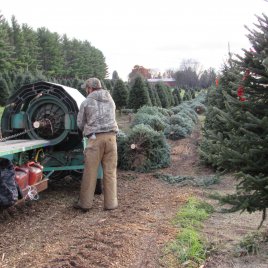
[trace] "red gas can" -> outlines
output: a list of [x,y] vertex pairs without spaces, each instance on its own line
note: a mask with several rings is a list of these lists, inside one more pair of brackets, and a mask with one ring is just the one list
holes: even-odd
[[15,179],[21,190],[25,189],[28,185],[29,177],[29,169],[25,167],[21,167],[15,166]]
[[26,164],[29,170],[29,179],[28,184],[31,185],[32,185],[42,180],[43,174],[43,166],[38,163],[34,162],[29,162]]

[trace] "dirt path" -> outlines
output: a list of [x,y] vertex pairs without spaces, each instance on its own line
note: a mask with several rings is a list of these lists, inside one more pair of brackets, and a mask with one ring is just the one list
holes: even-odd
[[[205,199],[214,205],[215,211],[208,220],[204,223],[203,235],[210,243],[214,252],[208,259],[206,262],[205,268],[268,268],[268,242],[259,244],[260,249],[257,255],[250,255],[239,247],[239,243],[247,236],[257,232],[263,214],[257,212],[253,214],[236,212],[237,213],[221,213],[222,207],[216,202],[206,198]],[[232,177],[226,176],[219,185],[214,185],[207,189],[202,193],[206,196],[212,192],[215,193],[215,192],[223,194],[232,193],[236,183]],[[268,232],[268,223],[265,221],[259,232]]]
[[[9,267],[23,268],[32,267],[43,268],[78,267],[82,268],[99,267],[127,267],[132,268],[153,267],[169,267],[162,259],[161,249],[167,242],[175,237],[177,230],[171,225],[171,220],[188,197],[193,194],[205,198],[207,189],[174,186],[156,179],[152,174],[141,174],[118,171],[118,192],[120,207],[114,211],[103,211],[103,196],[96,196],[93,209],[88,213],[81,213],[72,209],[72,203],[77,199],[80,183],[75,181],[66,181],[62,184],[56,183],[50,185],[49,189],[41,193],[39,200],[28,205],[11,209],[6,213],[0,215],[0,267]],[[197,147],[199,138],[198,128],[189,138],[171,143],[172,149],[172,164],[170,168],[161,171],[168,174],[177,175],[194,175],[198,176],[212,174],[211,170],[198,165]],[[255,227],[251,219],[242,226],[237,224],[238,216],[234,221],[231,215],[216,213],[207,221],[204,234],[220,246],[219,240],[227,245],[234,237],[232,233],[221,235],[221,228],[237,228],[240,234],[247,230],[248,226]],[[221,265],[230,265],[228,246],[223,254],[219,249],[217,252],[218,256],[217,260],[222,259]],[[207,261],[207,267],[216,267],[215,257]],[[216,190],[225,186],[223,181],[221,185],[216,186],[210,190]],[[257,266],[216,266],[220,267],[259,267]]]
[[70,185],[69,189],[66,185],[62,192],[56,187],[43,193],[40,200],[27,207],[11,210],[9,218],[3,219],[0,227],[1,235],[1,258],[4,253],[3,267],[137,267],[159,267],[159,248],[172,237],[174,231],[169,221],[176,211],[178,206],[181,202],[181,197],[178,190],[157,180],[150,175],[142,175],[133,180],[127,179],[130,174],[121,173],[119,177],[119,194],[120,208],[115,211],[103,211],[102,207],[103,201],[101,196],[96,196],[94,207],[91,212],[83,214],[72,209],[71,205],[78,195],[79,185]]

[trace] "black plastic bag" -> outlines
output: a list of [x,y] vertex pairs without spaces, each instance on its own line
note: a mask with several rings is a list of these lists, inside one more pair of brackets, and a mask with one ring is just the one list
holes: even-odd
[[9,207],[15,204],[17,201],[19,197],[18,187],[16,182],[15,179],[15,172],[14,167],[11,161],[7,159],[3,158],[0,158],[0,207],[5,208]]

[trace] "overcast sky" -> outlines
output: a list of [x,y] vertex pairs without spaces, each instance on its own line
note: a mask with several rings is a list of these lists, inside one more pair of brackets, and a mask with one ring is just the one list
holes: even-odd
[[248,33],[243,25],[253,28],[253,23],[257,22],[255,15],[267,14],[268,4],[265,0],[159,0],[79,0],[73,1],[51,0],[1,0],[0,11],[5,18],[10,22],[11,16],[15,16],[19,24],[26,23],[34,29],[41,27],[46,27],[52,32],[56,32],[61,35],[66,34],[71,39],[87,40],[103,53],[111,75],[115,69],[121,79],[126,80],[134,65],[141,65],[146,68],[163,70],[170,69],[178,69],[182,60],[191,58],[197,60],[205,69],[212,67],[219,70],[228,55],[228,42],[232,52],[242,54],[241,49],[250,47],[246,34]]

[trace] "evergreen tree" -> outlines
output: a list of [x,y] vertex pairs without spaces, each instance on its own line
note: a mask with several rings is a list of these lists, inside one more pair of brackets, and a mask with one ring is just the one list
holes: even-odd
[[35,77],[34,80],[35,78],[34,82],[43,81],[47,81],[48,80],[46,76],[41,72],[43,71],[38,71],[35,73]]
[[23,80],[23,84],[29,84],[33,82],[34,81],[34,77],[33,76],[30,72],[26,72],[24,75]]
[[22,24],[23,45],[23,53],[20,58],[23,63],[26,72],[30,71],[31,73],[35,73],[38,69],[40,66],[38,61],[39,53],[40,49],[39,51],[37,36],[36,32],[30,27],[26,24]]
[[113,71],[112,77],[112,81],[113,79],[114,81],[119,79],[119,75],[118,75],[117,71]]
[[165,89],[168,101],[168,107],[170,107],[174,106],[175,103],[173,95],[170,87],[165,85]]
[[180,90],[177,88],[175,88],[172,93],[174,97],[174,99],[176,103],[174,104],[178,105],[181,104],[182,100],[181,99]]
[[[268,17],[264,15],[258,18],[257,30],[249,30],[248,37],[252,45],[252,49],[248,50],[244,50],[244,56],[237,55],[236,60],[230,60],[231,64],[229,69],[223,73],[223,78],[219,80],[223,92],[216,94],[217,98],[214,103],[219,105],[214,108],[215,114],[214,119],[207,117],[213,122],[207,122],[205,126],[211,126],[206,130],[205,141],[201,149],[201,155],[207,160],[220,170],[233,171],[237,171],[238,184],[236,193],[220,199],[224,202],[232,205],[231,211],[241,210],[251,212],[259,210],[263,212],[263,220],[265,219],[268,202],[267,188],[268,186],[268,79],[268,70],[266,64],[268,57],[268,40],[267,36],[268,30]],[[216,125],[216,130],[210,127]]]
[[179,103],[178,99],[176,95],[173,95],[174,101],[174,106],[178,106],[179,104]]
[[158,93],[156,89],[153,89],[153,93],[155,96],[156,102],[156,106],[161,107],[162,107],[161,101],[159,97]]
[[101,79],[105,79],[103,78],[107,77],[108,71],[108,67],[105,62],[105,58],[102,52],[96,48],[92,46],[91,51],[91,52],[89,64],[92,66],[93,70],[93,74],[95,77],[99,77]]
[[18,23],[14,15],[11,19],[12,26],[10,36],[11,40],[11,44],[14,48],[13,60],[15,65],[16,65],[16,68],[19,69],[23,70],[23,69],[25,65],[23,60],[24,50],[25,49],[23,36],[20,25]]
[[72,87],[77,89],[81,88],[82,83],[83,85],[83,80],[82,80],[78,78],[74,78],[73,81]]
[[61,53],[60,42],[60,36],[56,33],[52,33],[47,29],[43,27],[37,30],[38,41],[40,49],[40,63],[42,64],[42,68],[46,74],[46,75],[51,76],[57,76],[62,74],[63,66],[63,58]]
[[187,101],[191,100],[191,94],[190,90],[185,90],[183,97],[183,101]]
[[11,94],[12,94],[22,86],[24,82],[24,77],[23,73],[18,73],[15,78],[14,85],[12,89]]
[[13,66],[13,62],[11,59],[11,58],[13,54],[13,48],[10,43],[9,41],[9,37],[8,32],[10,30],[8,24],[5,19],[1,16],[0,17],[0,73],[11,71]]
[[145,105],[148,105],[150,101],[149,96],[149,94],[144,82],[141,76],[139,76],[135,78],[133,85],[130,90],[129,96],[129,100],[128,107],[136,110]]
[[[62,38],[58,33],[52,33],[44,27],[40,28],[35,31],[25,23],[21,27],[13,15],[10,27],[1,14],[0,15],[0,74],[7,73],[15,87],[23,83],[23,79],[18,78],[28,72],[35,76],[34,81],[42,80],[53,81],[60,81],[63,77],[65,85],[72,85],[74,79],[84,80],[91,76],[95,76],[102,80],[107,76],[107,67],[104,56],[101,51],[94,47],[87,41],[80,41],[76,39],[70,40],[64,34]],[[8,85],[13,92],[13,86]]]
[[191,91],[190,89],[191,99],[195,99],[196,95],[195,97],[195,90],[192,89]]
[[157,106],[156,97],[154,93],[154,90],[151,88],[148,89],[148,90],[151,102],[152,106]]
[[149,100],[147,104],[148,106],[152,106],[152,102],[150,97],[150,93],[149,92],[150,86],[147,80],[144,81],[145,87],[145,91],[148,92],[148,96]]
[[161,103],[161,107],[166,108],[170,107],[169,106],[169,102],[165,86],[163,83],[156,83],[155,88],[159,97]]
[[128,92],[122,79],[117,79],[115,83],[112,96],[113,96],[114,101],[116,105],[116,107],[121,113],[121,109],[125,107],[127,104],[128,96]]
[[4,106],[9,96],[9,91],[8,86],[5,80],[1,75],[0,77],[0,106]]
[[112,92],[113,91],[112,80],[110,79],[104,79],[104,81],[103,81],[105,86],[109,92]]
[[11,90],[13,86],[13,84],[11,80],[10,74],[6,71],[5,70],[2,74],[3,79],[6,81],[8,88],[8,92],[11,92]]

